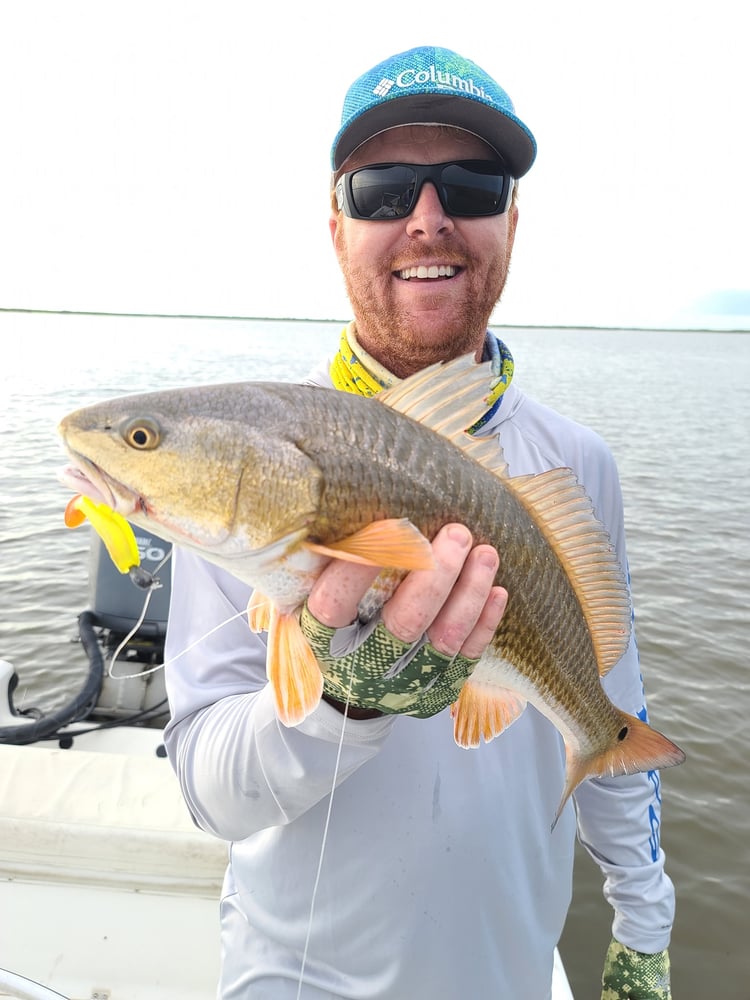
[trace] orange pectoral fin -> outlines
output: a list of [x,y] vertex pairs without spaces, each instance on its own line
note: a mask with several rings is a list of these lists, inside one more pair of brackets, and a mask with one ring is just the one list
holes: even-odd
[[466,748],[477,748],[481,741],[489,742],[515,721],[522,713],[526,706],[526,700],[508,688],[503,688],[476,683],[471,678],[463,685],[457,702],[451,707],[451,713],[454,720],[454,740],[460,746]]
[[275,609],[273,603],[263,594],[255,590],[251,596],[247,608],[248,625],[254,633],[266,632],[270,630],[271,623]]
[[273,614],[268,637],[267,673],[274,692],[277,714],[281,722],[288,727],[299,723],[317,707],[323,691],[323,679],[319,664],[301,630],[297,614]]
[[344,539],[324,545],[306,542],[305,547],[311,551],[330,557],[370,565],[399,568],[404,570],[433,569],[435,565],[430,542],[407,518],[395,519],[377,520]]

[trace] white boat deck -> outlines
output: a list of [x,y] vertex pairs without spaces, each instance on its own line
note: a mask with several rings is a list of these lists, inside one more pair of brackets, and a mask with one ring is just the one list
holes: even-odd
[[[3,916],[0,938],[0,967],[48,986],[75,1000],[170,1000],[213,997],[218,969],[218,902],[227,846],[194,828],[168,762],[155,754],[159,733],[137,733],[141,744],[153,743],[152,755],[0,746],[0,887]],[[109,745],[127,735],[115,730],[107,734]]]
[[[169,763],[155,754],[161,735],[158,730],[112,729],[76,738],[74,751],[36,745],[21,747],[0,745],[0,883],[2,922],[0,933],[0,996],[44,1000],[59,995],[69,1000],[206,1000],[214,997],[218,968],[218,903],[227,850],[224,844],[198,830],[191,821]],[[553,1000],[573,999],[558,955]]]

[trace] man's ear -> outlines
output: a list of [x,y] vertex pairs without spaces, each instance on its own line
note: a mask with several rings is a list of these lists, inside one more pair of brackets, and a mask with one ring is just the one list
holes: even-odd
[[518,203],[514,200],[509,210],[509,214],[511,222],[513,237],[515,237],[515,233],[519,215]]
[[508,210],[507,245],[507,258],[510,260],[516,233],[519,212],[515,198]]

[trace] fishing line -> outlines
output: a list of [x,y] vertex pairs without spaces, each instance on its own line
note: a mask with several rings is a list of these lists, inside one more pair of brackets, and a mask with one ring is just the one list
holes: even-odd
[[332,784],[323,832],[317,868],[311,899],[307,930],[301,963],[296,1000],[300,1000],[313,923],[315,906],[330,825],[334,795],[336,790],[349,707],[353,684],[354,670],[353,658],[350,669],[349,685],[343,711],[341,732],[338,744]]
[[109,677],[115,680],[136,679],[165,668],[180,658],[216,632],[231,622],[247,615],[247,610],[245,609],[230,616],[217,624],[195,640],[182,650],[160,664],[134,674],[113,674],[113,670],[116,658],[124,647],[140,626],[142,618],[126,638],[122,640],[111,660],[108,672]]
[[117,680],[133,679],[148,675],[162,668],[163,664],[132,674],[115,675],[114,669],[117,658],[126,646],[137,633],[144,621],[154,591],[161,588],[162,584],[157,575],[171,556],[171,549],[158,565],[153,573],[144,569],[140,565],[132,566],[129,571],[128,575],[135,586],[146,591],[144,603],[137,621],[130,631],[120,642],[113,653],[109,662],[107,673],[110,678]]
[[195,640],[181,651],[162,663],[136,673],[124,674],[114,674],[116,660],[126,646],[137,633],[144,621],[153,592],[162,586],[157,574],[171,557],[171,549],[152,573],[139,566],[131,568],[129,572],[130,578],[136,586],[147,591],[139,617],[136,623],[127,635],[121,640],[110,659],[107,674],[112,680],[122,680],[142,678],[163,669],[169,664],[174,662],[217,631],[236,619],[247,615],[247,609],[238,612],[217,624]]

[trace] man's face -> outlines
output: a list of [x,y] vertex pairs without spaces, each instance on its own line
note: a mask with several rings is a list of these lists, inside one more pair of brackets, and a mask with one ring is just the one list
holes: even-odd
[[[436,361],[452,358],[481,348],[490,314],[505,285],[517,217],[515,205],[503,215],[480,218],[456,218],[445,213],[434,186],[426,181],[412,213],[403,219],[371,221],[349,219],[343,212],[332,212],[330,225],[334,246],[343,273],[357,328],[357,338],[364,348],[398,377],[404,377]],[[369,140],[345,162],[346,171],[370,164],[387,162],[430,163],[472,159],[496,159],[491,149],[477,137],[457,130],[438,130],[430,126],[409,126],[390,130]],[[424,277],[412,276],[416,267],[429,269]],[[435,278],[436,268],[444,270]]]

